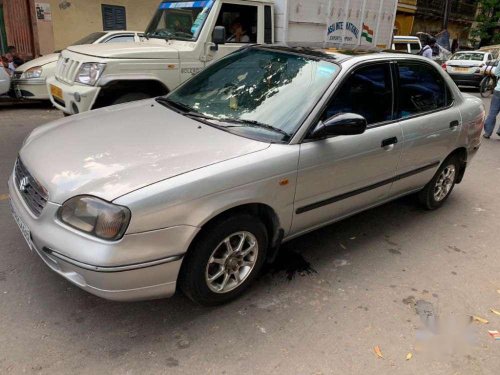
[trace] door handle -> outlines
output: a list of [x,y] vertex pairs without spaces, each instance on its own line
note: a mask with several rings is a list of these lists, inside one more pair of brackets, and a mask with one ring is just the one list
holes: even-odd
[[396,137],[392,137],[390,138],[384,139],[381,144],[381,147],[387,147],[398,143],[398,138]]
[[458,120],[457,120],[450,122],[449,128],[450,127],[452,129],[453,129],[459,126],[460,124]]

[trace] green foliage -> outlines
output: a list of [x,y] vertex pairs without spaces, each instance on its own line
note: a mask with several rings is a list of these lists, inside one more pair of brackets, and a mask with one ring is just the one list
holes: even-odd
[[471,29],[471,36],[477,43],[477,40],[481,40],[481,45],[500,44],[500,34],[498,31],[500,16],[500,0],[478,0],[478,8],[479,10],[476,19],[477,24]]

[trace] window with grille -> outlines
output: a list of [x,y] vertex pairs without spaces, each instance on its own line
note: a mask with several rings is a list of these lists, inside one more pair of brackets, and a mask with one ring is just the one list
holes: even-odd
[[126,30],[127,26],[126,21],[126,8],[122,6],[107,5],[103,4],[102,6],[103,28],[104,31],[115,30]]

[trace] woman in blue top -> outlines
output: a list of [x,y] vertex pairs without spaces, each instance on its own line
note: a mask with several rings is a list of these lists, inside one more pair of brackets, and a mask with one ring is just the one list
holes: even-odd
[[[485,132],[483,136],[488,139],[490,138],[495,128],[496,124],[496,120],[497,116],[500,111],[500,66],[496,66],[495,75],[497,78],[497,84],[495,88],[493,97],[492,99],[488,116],[485,122],[484,129]],[[497,133],[500,137],[500,128]]]

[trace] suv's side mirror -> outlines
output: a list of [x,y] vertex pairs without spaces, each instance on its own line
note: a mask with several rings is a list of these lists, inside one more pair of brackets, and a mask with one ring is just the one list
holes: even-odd
[[222,45],[225,44],[226,40],[226,30],[224,26],[216,26],[213,31],[212,36],[212,42],[216,45],[211,47],[212,50],[217,51],[218,49],[218,45]]
[[313,138],[321,138],[330,136],[353,135],[361,134],[365,132],[367,127],[367,120],[363,116],[352,113],[341,113],[333,116],[327,120],[318,124],[311,134]]

